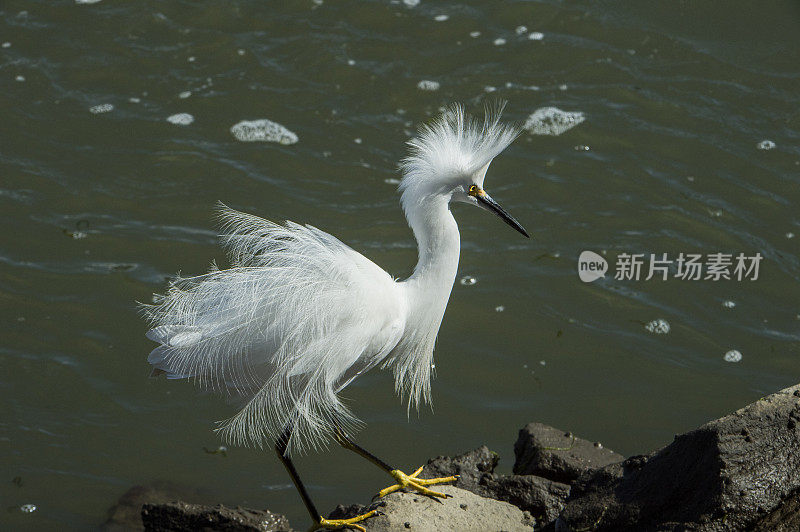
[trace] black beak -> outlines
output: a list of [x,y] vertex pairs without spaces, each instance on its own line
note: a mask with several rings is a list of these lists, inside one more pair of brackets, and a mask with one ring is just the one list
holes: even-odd
[[476,193],[472,195],[478,200],[479,205],[495,213],[501,218],[510,226],[528,238],[530,238],[530,236],[517,220],[507,212],[490,196],[484,190],[480,190]]

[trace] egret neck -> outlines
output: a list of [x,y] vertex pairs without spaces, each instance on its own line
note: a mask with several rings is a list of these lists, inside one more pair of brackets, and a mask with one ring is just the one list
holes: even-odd
[[412,206],[405,209],[408,223],[412,230],[418,245],[418,260],[413,273],[406,281],[410,289],[422,292],[418,300],[428,305],[436,301],[441,301],[442,311],[449,297],[457,272],[460,250],[460,236],[457,224],[449,208],[449,196],[436,194],[424,197]]

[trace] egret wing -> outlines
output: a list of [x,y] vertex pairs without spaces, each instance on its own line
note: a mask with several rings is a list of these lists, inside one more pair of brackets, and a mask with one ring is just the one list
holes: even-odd
[[203,276],[174,279],[167,294],[143,310],[154,324],[147,337],[159,343],[148,359],[155,369],[166,373],[168,378],[194,377],[204,386],[243,396],[248,402],[238,414],[223,423],[221,428],[234,442],[262,444],[275,439],[289,422],[294,425],[296,437],[289,448],[317,447],[336,424],[347,426],[358,422],[335,394],[362,372],[381,362],[392,350],[403,334],[406,304],[398,285],[384,270],[331,235],[313,227],[287,222],[281,225],[224,207],[220,209],[224,232],[223,241],[233,267],[225,270],[213,269]]

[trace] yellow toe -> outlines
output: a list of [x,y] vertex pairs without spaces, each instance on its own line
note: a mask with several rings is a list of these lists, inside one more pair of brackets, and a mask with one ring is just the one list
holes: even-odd
[[430,479],[419,479],[418,476],[422,471],[424,467],[420,467],[412,474],[408,475],[399,470],[392,470],[391,475],[397,480],[397,484],[388,487],[380,491],[376,497],[383,497],[395,491],[405,488],[411,488],[424,495],[436,498],[447,498],[451,496],[440,492],[433,491],[425,487],[426,486],[457,481],[458,476],[453,476]]
[[457,481],[459,477],[457,474],[453,476],[445,477],[430,479],[417,479],[413,482],[420,484],[424,486],[429,485],[444,483],[453,482]]
[[375,515],[378,510],[372,510],[370,511],[352,518],[342,519],[327,519],[321,517],[319,522],[312,525],[308,532],[312,532],[320,529],[335,530],[339,530],[347,528],[358,530],[362,532],[366,532],[366,530],[363,526],[356,524]]

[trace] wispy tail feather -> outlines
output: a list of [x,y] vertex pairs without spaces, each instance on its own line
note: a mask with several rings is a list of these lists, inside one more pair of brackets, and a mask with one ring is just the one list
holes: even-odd
[[194,377],[200,386],[248,400],[245,408],[219,427],[225,436],[236,443],[262,445],[278,437],[289,422],[296,428],[296,436],[289,443],[289,452],[324,445],[336,424],[354,427],[358,422],[336,395],[343,377],[366,354],[380,362],[394,346],[403,330],[391,328],[404,306],[395,283],[386,272],[327,233],[291,222],[281,225],[222,207],[223,241],[233,267],[225,270],[213,269],[205,275],[171,281],[167,294],[141,309],[153,326],[146,336],[159,344],[147,358],[155,372],[164,372],[171,379]]
[[193,377],[197,375],[186,371],[176,363],[176,357],[172,356],[172,349],[166,345],[160,345],[151,351],[148,357],[148,363],[152,365],[151,377],[156,377],[164,373],[167,379],[184,379]]

